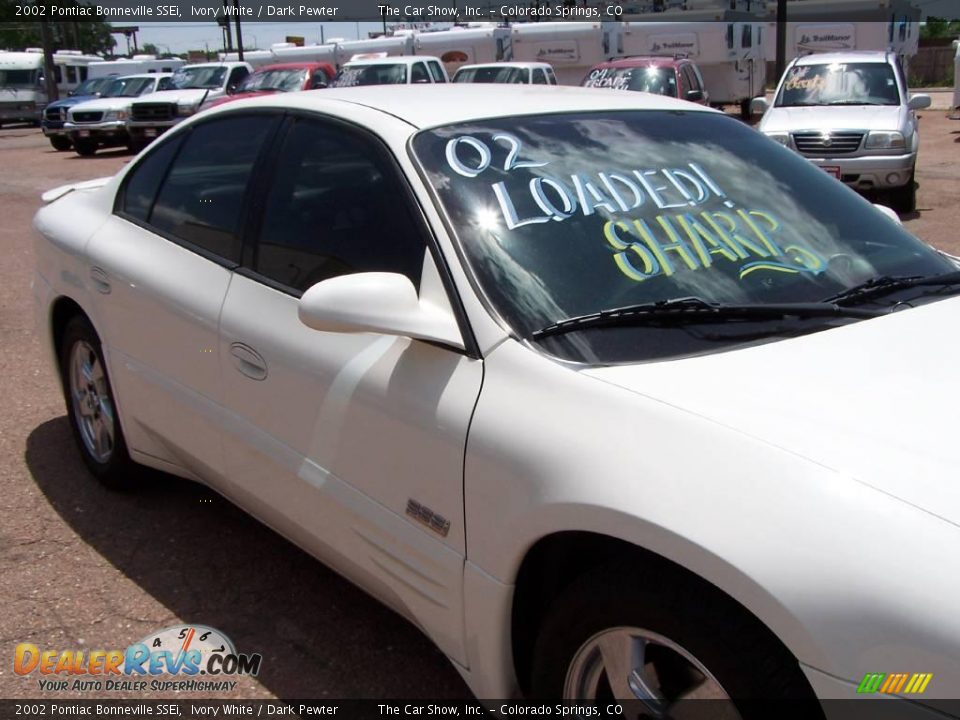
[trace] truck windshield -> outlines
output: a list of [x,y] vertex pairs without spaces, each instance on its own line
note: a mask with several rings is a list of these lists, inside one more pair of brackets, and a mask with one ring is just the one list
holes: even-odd
[[35,69],[0,69],[0,88],[35,88],[39,77],[39,71]]
[[646,92],[673,97],[678,97],[676,75],[673,69],[653,66],[646,67],[618,68],[607,67],[603,68],[594,68],[583,82],[583,87],[592,87],[627,90]]
[[172,79],[176,89],[214,89],[222,87],[227,70],[225,67],[207,67],[186,67],[177,71]]
[[114,79],[109,77],[101,77],[99,78],[92,78],[85,81],[75,88],[71,95],[74,96],[86,96],[93,95],[105,88]]
[[[537,331],[568,319],[612,309],[692,299],[708,305],[766,307],[808,303],[821,311],[829,298],[881,276],[934,276],[957,269],[955,265],[810,162],[734,119],[715,112],[604,110],[489,119],[425,130],[414,137],[412,147],[446,214],[476,286],[493,311],[518,335],[554,355],[582,362],[615,363],[710,352],[744,342],[765,342],[863,320],[855,317],[816,317],[806,313],[787,318],[760,312],[727,323],[669,323],[592,328],[545,336]],[[876,298],[874,311],[888,311],[907,291],[911,302],[927,292],[916,288]]]
[[102,93],[102,97],[137,97],[152,88],[155,81],[151,78],[144,78],[122,78],[114,80]]
[[528,70],[514,67],[492,67],[465,68],[458,71],[455,76],[453,82],[460,83],[498,83],[521,84],[528,82]]
[[900,105],[900,95],[894,71],[888,63],[838,63],[794,66],[788,70],[777,98],[776,107],[843,105]]
[[343,68],[332,83],[332,87],[343,87],[390,84],[405,84],[407,80],[407,69],[406,64],[348,65]]
[[271,70],[259,71],[247,77],[237,89],[237,93],[274,91],[279,92],[291,92],[303,89],[305,84],[308,71],[304,69]]

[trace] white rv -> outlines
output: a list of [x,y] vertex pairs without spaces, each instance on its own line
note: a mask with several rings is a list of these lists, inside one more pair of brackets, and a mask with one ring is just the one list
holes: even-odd
[[[896,54],[906,75],[908,70],[909,60],[918,52],[920,11],[907,0],[888,0],[882,3],[872,0],[791,0],[787,3],[786,60],[812,53],[858,50],[874,51],[889,50]],[[776,58],[776,21],[774,9],[768,9],[768,29],[764,44],[765,58],[772,63]],[[835,22],[827,21],[831,15],[842,19]]]
[[110,61],[91,62],[88,67],[88,78],[106,77],[112,75],[123,76],[138,74],[169,73],[175,72],[187,63],[181,58],[171,58],[159,59],[154,55],[136,55],[129,59],[123,58]]
[[703,76],[704,84],[712,105],[739,104],[745,117],[749,112],[749,105],[753,97],[764,92],[766,81],[766,62],[764,53],[765,23],[758,18],[734,11],[713,10],[709,11],[685,11],[656,13],[639,20],[625,22],[621,31],[621,51],[624,56],[660,55],[686,57],[695,63]]
[[[0,124],[12,122],[29,122],[39,124],[42,112],[48,101],[44,77],[44,58],[42,50],[34,47],[22,52],[0,52]],[[63,96],[87,79],[88,64],[102,59],[96,56],[84,55],[79,51],[65,50],[54,53],[54,68],[57,87]]]
[[619,23],[611,22],[539,22],[535,23],[520,23],[511,27],[512,60],[527,62],[546,62],[553,66],[558,82],[562,85],[579,85],[590,69],[595,65],[619,53],[618,46]]
[[451,76],[461,67],[468,64],[485,64],[511,60],[511,28],[491,26],[487,27],[453,28],[449,30],[418,34],[414,36],[414,50],[417,55],[427,55],[440,57],[447,71]]

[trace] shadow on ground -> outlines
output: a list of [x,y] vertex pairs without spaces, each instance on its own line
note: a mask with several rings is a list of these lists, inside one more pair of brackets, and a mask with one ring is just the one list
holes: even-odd
[[472,696],[450,663],[418,629],[210,490],[202,486],[158,473],[146,473],[141,488],[128,494],[104,490],[86,470],[74,445],[65,415],[38,426],[28,436],[25,460],[36,484],[62,519],[107,561],[182,620],[210,625],[230,635],[240,652],[260,652],[264,657],[259,682],[279,698],[464,698]]

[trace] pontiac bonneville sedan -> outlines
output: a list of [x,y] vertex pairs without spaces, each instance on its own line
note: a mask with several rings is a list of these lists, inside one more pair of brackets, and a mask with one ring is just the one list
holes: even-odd
[[[114,177],[51,190],[36,218],[36,305],[43,336],[62,380],[71,425],[87,468],[111,488],[136,488],[139,464],[205,483],[412,620],[446,654],[479,698],[556,698],[599,703],[633,700],[651,717],[672,717],[674,703],[693,697],[727,701],[725,718],[771,717],[750,699],[818,700],[884,694],[907,716],[928,717],[925,702],[954,695],[960,685],[960,621],[957,616],[960,502],[954,453],[960,359],[958,263],[905,232],[895,220],[793,152],[726,115],[699,105],[654,95],[575,88],[445,86],[336,89],[247,99],[193,116],[156,141]],[[926,677],[877,685],[877,675]]]

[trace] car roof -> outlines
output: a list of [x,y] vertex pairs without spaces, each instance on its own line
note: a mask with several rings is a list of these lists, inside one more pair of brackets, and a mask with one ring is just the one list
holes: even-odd
[[107,76],[109,79],[116,80],[120,79],[125,80],[129,79],[154,78],[172,77],[175,74],[171,72],[157,72],[155,73],[142,73],[125,75]]
[[822,53],[818,53],[802,56],[796,60],[796,65],[814,65],[840,63],[889,63],[888,53],[884,51],[843,51],[845,52]]
[[331,63],[319,62],[290,62],[288,63],[279,63],[261,66],[256,69],[257,73],[268,71],[286,70],[315,69],[323,68],[326,69],[332,69]]
[[598,64],[594,67],[607,68],[661,67],[675,68],[685,62],[691,62],[686,58],[679,58],[663,56],[633,56],[624,58],[614,58]]
[[508,62],[496,62],[469,64],[460,66],[457,71],[469,69],[496,67],[501,67],[528,68],[532,69],[541,68],[553,68],[549,63],[541,62],[530,62],[510,61]]
[[401,120],[417,128],[422,128],[501,117],[604,110],[679,110],[723,114],[703,106],[660,95],[616,90],[600,91],[596,89],[569,86],[442,83],[426,85],[380,85],[325,89],[283,94],[238,101],[224,106],[232,110],[247,107],[279,107],[349,115],[350,105],[365,106]]
[[416,56],[391,56],[376,58],[368,58],[353,60],[344,63],[344,67],[389,64],[401,64],[410,65],[418,61],[441,61],[438,57],[422,55]]

